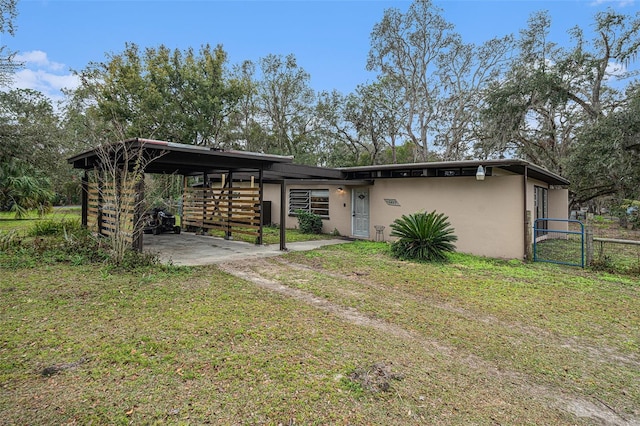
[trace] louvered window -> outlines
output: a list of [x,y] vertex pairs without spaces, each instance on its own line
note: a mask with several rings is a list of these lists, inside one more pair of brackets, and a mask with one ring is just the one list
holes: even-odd
[[295,215],[296,210],[302,210],[313,213],[325,218],[329,218],[329,190],[327,189],[310,190],[304,189],[291,189],[289,192],[289,215]]

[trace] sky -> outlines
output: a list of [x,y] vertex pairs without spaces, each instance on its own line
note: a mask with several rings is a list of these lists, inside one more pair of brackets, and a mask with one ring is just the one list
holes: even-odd
[[[404,0],[292,0],[285,1],[251,0],[19,0],[15,36],[1,35],[0,44],[18,53],[17,58],[26,66],[16,74],[14,87],[36,89],[55,99],[61,99],[61,88],[74,88],[78,83],[72,71],[81,71],[90,63],[106,61],[109,54],[117,54],[124,51],[126,43],[135,43],[141,48],[164,45],[172,49],[186,50],[190,47],[197,51],[203,44],[222,45],[228,56],[230,66],[246,60],[256,61],[270,54],[283,55],[294,54],[300,67],[311,75],[310,84],[317,91],[334,89],[346,94],[353,91],[358,85],[373,81],[376,75],[366,71],[366,61],[370,46],[370,34],[375,24],[381,20],[386,9],[396,8],[405,13],[411,3]],[[596,13],[610,8],[618,12],[635,15],[640,9],[640,0],[437,0],[433,3],[443,10],[443,16],[452,23],[465,42],[479,44],[492,38],[515,34],[526,27],[528,18],[535,11],[548,10],[552,19],[551,39],[559,44],[569,43],[567,30],[577,25],[588,33]]]

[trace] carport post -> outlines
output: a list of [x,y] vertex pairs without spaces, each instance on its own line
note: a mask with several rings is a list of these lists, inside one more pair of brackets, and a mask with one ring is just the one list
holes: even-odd
[[233,240],[231,226],[232,214],[233,204],[232,206],[233,190],[232,186],[233,178],[233,174],[232,170],[228,170],[228,196],[227,201],[228,199],[227,210],[227,222],[226,220],[227,228],[225,234],[225,239],[229,240]]
[[259,202],[260,210],[259,229],[259,233],[257,242],[258,246],[263,244],[263,227],[264,217],[263,194],[263,171],[262,166],[259,170]]
[[281,189],[280,212],[280,251],[287,251],[286,244],[286,233],[285,229],[286,225],[286,181],[284,178],[281,182]]
[[209,184],[208,176],[206,171],[204,171],[203,174],[202,200],[202,218],[200,223],[202,235],[204,235],[208,232],[205,231],[205,223],[207,219],[206,214],[207,216],[207,206],[208,200],[207,195],[207,191]]
[[87,228],[88,222],[88,195],[89,187],[88,176],[88,172],[89,171],[85,170],[82,178],[81,189],[82,187],[81,198],[82,209],[81,212],[81,225],[85,228]]

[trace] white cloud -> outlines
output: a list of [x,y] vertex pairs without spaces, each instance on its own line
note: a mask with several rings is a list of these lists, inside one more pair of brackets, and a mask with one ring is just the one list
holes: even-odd
[[591,4],[593,6],[608,5],[612,5],[623,8],[621,7],[633,6],[635,2],[635,0],[593,0]]
[[49,60],[46,52],[37,50],[35,51],[26,52],[15,55],[15,60],[18,62],[23,62],[27,67],[31,67],[44,68],[51,71],[60,71],[65,69],[65,65],[60,63],[54,62]]
[[31,89],[40,91],[46,94],[49,94],[53,92],[59,92],[62,88],[74,89],[79,86],[79,81],[77,77],[71,74],[66,74],[60,75],[51,73],[44,70],[23,69],[15,73],[12,87],[22,89]]
[[39,51],[31,51],[16,55],[15,61],[24,63],[24,68],[20,69],[14,74],[13,83],[10,88],[17,89],[30,89],[37,90],[55,101],[61,100],[63,97],[61,89],[76,89],[79,85],[79,79],[69,71],[65,65],[57,62],[51,61],[45,52]]

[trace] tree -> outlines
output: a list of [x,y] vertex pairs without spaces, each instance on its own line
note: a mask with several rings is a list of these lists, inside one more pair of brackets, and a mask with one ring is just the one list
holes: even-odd
[[612,196],[619,201],[623,199],[640,199],[640,87],[634,87],[629,90],[629,103],[626,107],[611,114],[584,128],[577,136],[577,147],[569,158],[568,171],[572,183],[573,203],[581,204],[600,196]]
[[318,101],[316,107],[316,116],[319,122],[319,126],[318,131],[328,149],[323,150],[321,162],[327,166],[341,167],[361,165],[361,159],[362,151],[357,136],[357,132],[353,123],[345,118],[346,114],[347,97],[335,90],[331,92],[321,92],[318,97]]
[[471,157],[473,145],[477,139],[477,124],[482,106],[485,102],[484,96],[485,90],[489,84],[498,80],[503,71],[504,64],[513,46],[512,37],[495,38],[480,45],[468,44],[464,43],[460,37],[456,35],[451,37],[450,48],[438,58],[438,75],[442,85],[441,97],[436,104],[437,112],[435,122],[439,130],[435,137],[435,145],[442,148],[442,160],[461,160]]
[[81,84],[76,93],[92,102],[86,103],[87,109],[93,109],[115,134],[123,134],[126,138],[137,137],[155,138],[190,144],[219,147],[226,138],[223,133],[226,129],[228,117],[233,113],[242,94],[239,86],[227,77],[226,65],[227,57],[221,45],[213,49],[208,45],[203,46],[197,54],[191,48],[183,52],[176,50],[172,51],[164,46],[146,49],[142,55],[135,44],[127,44],[124,53],[109,56],[106,62],[91,64],[80,73]]
[[62,137],[60,130],[60,121],[54,110],[51,100],[41,93],[30,89],[19,89],[6,92],[0,92],[0,161],[7,161],[11,158],[18,158],[42,170],[49,169],[56,166],[61,157],[59,150]]
[[260,122],[260,107],[258,89],[258,83],[255,79],[256,65],[251,61],[244,61],[243,63],[234,67],[234,71],[232,77],[239,90],[241,95],[236,108],[230,115],[228,123],[229,126],[226,135],[228,139],[224,145],[252,152],[267,152],[269,148],[267,142],[269,137],[266,131]]
[[[50,99],[39,92],[27,88],[0,93],[0,164],[6,164],[5,175],[20,179],[13,184],[20,186],[21,198],[29,198],[28,191],[33,191],[37,199],[46,200],[45,204],[54,200],[47,197],[43,198],[36,194],[41,190],[47,193],[53,192],[60,194],[66,193],[70,167],[65,163],[65,157],[68,153],[59,118],[55,111]],[[37,208],[42,211],[39,201],[35,207],[27,207],[34,203],[18,203],[28,209]],[[42,188],[35,188],[38,184]],[[9,207],[14,204],[4,206]]]
[[259,62],[263,77],[258,86],[258,93],[260,105],[260,121],[271,137],[267,152],[275,154],[288,155],[293,155],[298,163],[309,164],[317,164],[317,140],[314,136],[317,126],[314,110],[316,98],[315,93],[309,86],[310,75],[298,66],[295,56],[290,54],[285,57],[274,55],[269,55],[263,58]]
[[519,43],[520,53],[513,61],[504,79],[495,82],[489,89],[486,107],[483,111],[483,136],[477,155],[482,157],[503,155],[511,153],[561,174],[568,174],[567,165],[568,158],[576,147],[577,137],[584,127],[592,125],[625,104],[626,100],[620,91],[613,86],[613,82],[620,83],[629,77],[630,73],[621,73],[616,65],[627,65],[634,59],[640,45],[640,14],[634,18],[609,10],[595,15],[595,38],[589,42],[585,40],[581,29],[575,27],[571,32],[575,44],[569,49],[563,49],[548,40],[551,21],[546,12],[539,12],[530,18],[528,28],[521,32]]
[[[6,45],[0,45],[0,87],[7,87],[13,80],[13,73],[23,64],[14,61],[15,52],[9,51]],[[0,34],[8,34],[13,36],[15,33],[15,28],[14,23],[18,13],[17,10],[17,0],[0,0]]]
[[425,161],[429,158],[431,146],[430,136],[434,130],[434,121],[436,117],[436,104],[442,88],[435,68],[439,57],[451,47],[453,26],[441,16],[441,10],[432,4],[431,0],[416,0],[409,8],[406,15],[393,8],[385,11],[382,21],[375,25],[371,35],[371,46],[367,63],[367,70],[378,70],[395,85],[402,89],[407,112],[407,119],[404,130],[409,138],[420,150],[420,159]]

